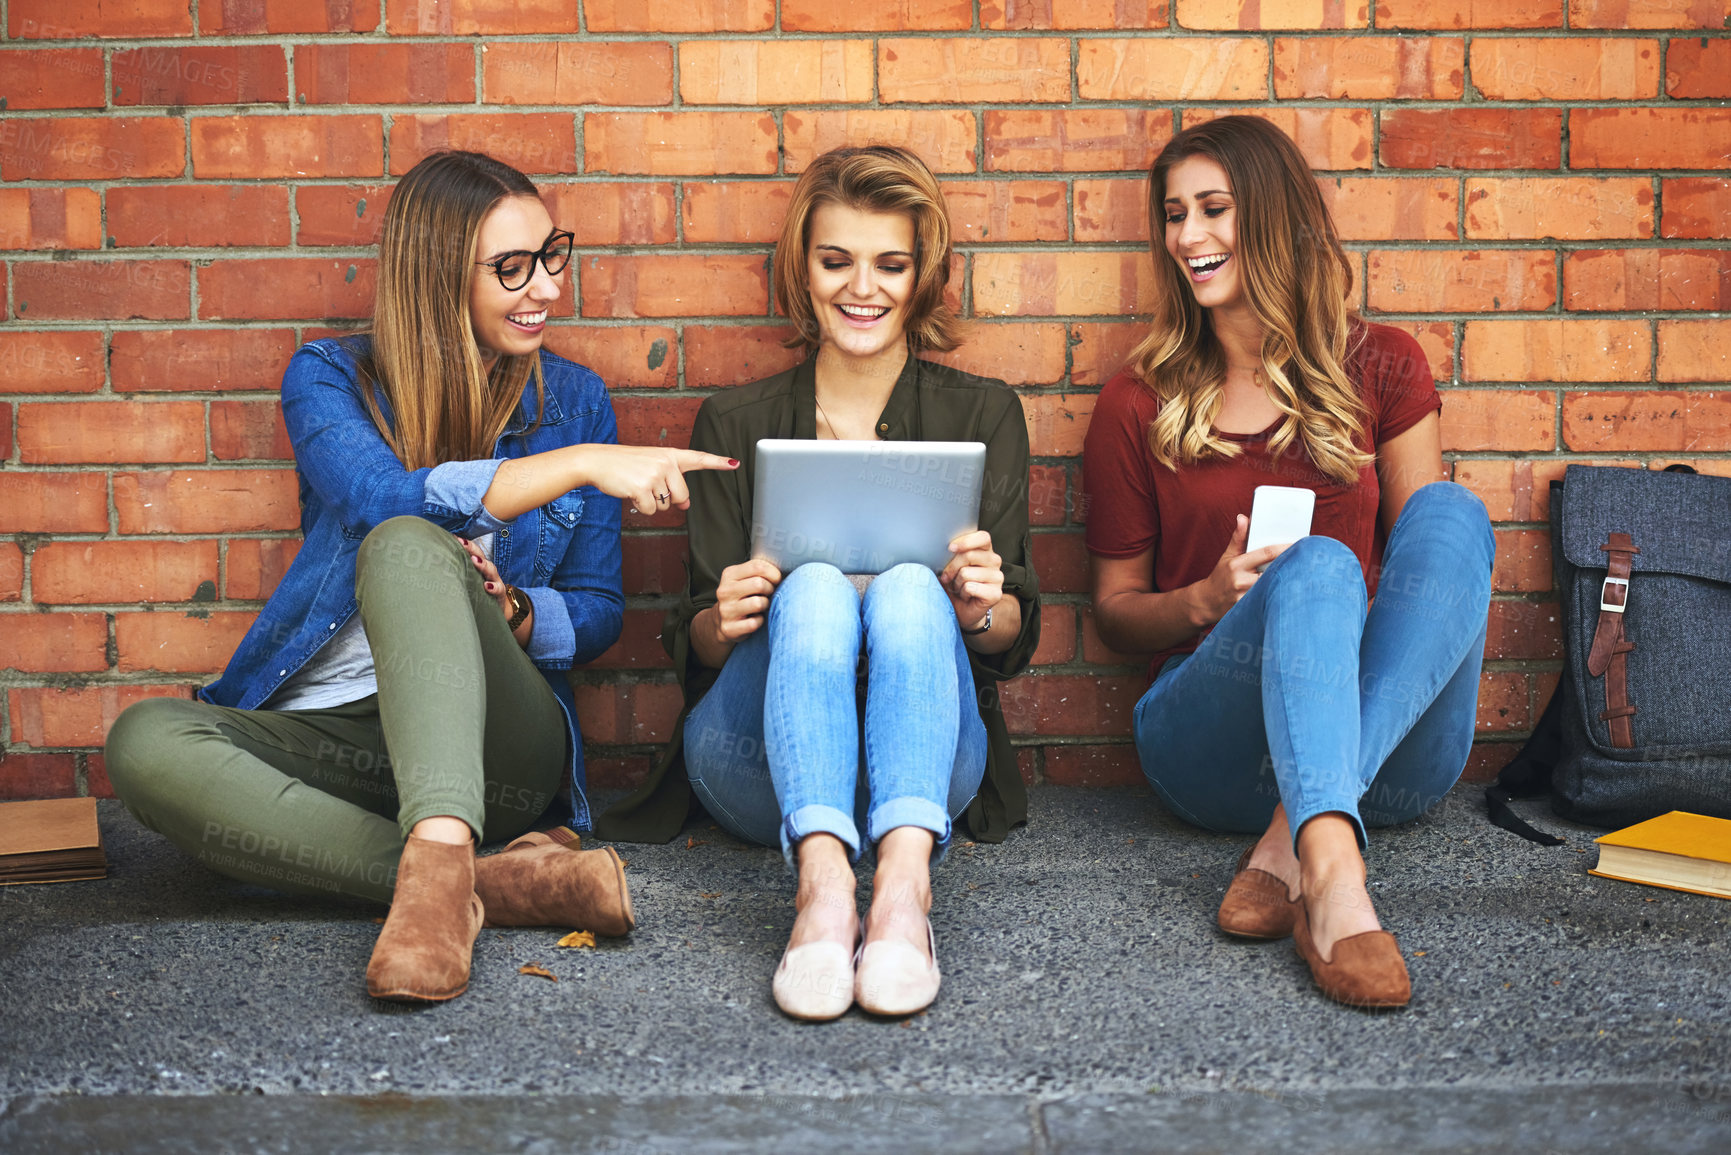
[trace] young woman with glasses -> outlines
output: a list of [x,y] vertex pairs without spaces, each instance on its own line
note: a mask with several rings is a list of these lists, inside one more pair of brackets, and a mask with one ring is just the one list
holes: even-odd
[[[1217,916],[1223,932],[1251,939],[1293,938],[1322,992],[1345,1003],[1382,1008],[1406,1004],[1410,980],[1396,940],[1382,929],[1366,889],[1365,828],[1411,820],[1437,804],[1460,776],[1471,748],[1495,543],[1482,502],[1447,477],[1440,450],[1439,399],[1427,358],[1411,335],[1360,319],[1351,307],[1352,272],[1314,178],[1294,142],[1261,118],[1228,116],[1182,131],[1158,154],[1148,184],[1155,291],[1152,327],[1126,368],[1102,389],[1086,438],[1087,542],[1093,558],[1093,611],[1102,641],[1118,652],[1152,655],[1152,686],[1135,707],[1135,739],[1142,767],[1159,795],[1180,817],[1209,829],[1260,834],[1241,859]],[[1254,489],[1265,484],[1314,491],[1312,536],[1246,551]]]
[[[485,154],[446,151],[421,161],[396,185],[384,218],[374,319],[365,334],[310,342],[291,358],[281,391],[300,487],[304,543],[221,677],[192,700],[150,699],[127,709],[109,733],[106,764],[117,794],[138,819],[227,876],[295,893],[349,895],[391,904],[366,973],[370,995],[402,1001],[446,1001],[467,989],[471,948],[483,925],[569,925],[620,936],[635,921],[620,861],[613,851],[576,851],[569,830],[524,834],[568,784],[571,828],[589,829],[581,746],[566,670],[595,658],[620,635],[620,497],[647,515],[688,501],[683,469],[733,467],[724,457],[617,445],[614,411],[597,375],[541,348],[548,312],[561,295],[573,234],[555,228],[532,182]],[[476,840],[517,839],[502,853],[476,860]]]

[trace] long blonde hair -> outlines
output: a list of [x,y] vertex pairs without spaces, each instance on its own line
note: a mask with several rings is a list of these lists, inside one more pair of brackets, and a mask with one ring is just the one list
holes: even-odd
[[[492,208],[510,196],[538,196],[536,188],[522,173],[483,153],[447,151],[425,157],[397,183],[386,210],[379,248],[377,284],[369,350],[359,358],[363,393],[370,415],[395,454],[411,470],[457,460],[487,459],[517,408],[527,381],[535,379],[537,425],[545,402],[539,356],[499,356],[488,371],[474,337],[468,300],[475,275],[493,275],[475,266],[476,239],[481,222]],[[375,384],[390,408],[391,420],[387,423],[375,394]]]
[[1211,456],[1233,457],[1241,448],[1212,430],[1224,396],[1226,354],[1206,314],[1164,245],[1166,178],[1176,164],[1197,155],[1212,159],[1226,171],[1236,205],[1236,256],[1245,299],[1263,328],[1260,367],[1281,418],[1268,442],[1277,457],[1297,443],[1321,474],[1349,485],[1374,458],[1360,447],[1370,413],[1345,367],[1363,330],[1348,302],[1354,276],[1315,180],[1299,149],[1283,132],[1258,117],[1226,116],[1183,130],[1164,147],[1151,167],[1148,196],[1156,297],[1150,332],[1130,355],[1134,371],[1162,402],[1147,436],[1154,458],[1169,469]]
[[810,296],[808,264],[809,227],[813,213],[823,204],[835,203],[866,212],[903,214],[912,221],[915,237],[915,286],[909,302],[906,332],[913,351],[950,351],[960,344],[958,319],[944,299],[952,252],[952,240],[945,202],[937,179],[913,151],[898,146],[878,145],[835,149],[816,158],[796,182],[774,255],[776,308],[794,323],[795,332],[783,345],[814,351],[820,343],[819,327]]

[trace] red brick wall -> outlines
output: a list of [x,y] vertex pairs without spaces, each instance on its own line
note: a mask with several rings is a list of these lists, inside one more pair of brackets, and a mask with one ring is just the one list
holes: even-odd
[[[1135,781],[1126,731],[1142,673],[1098,643],[1086,606],[1086,561],[1074,508],[1080,443],[1095,393],[1134,339],[1147,284],[1140,172],[1176,127],[1232,109],[1264,113],[1300,139],[1335,207],[1369,312],[1417,333],[1445,390],[1444,443],[1456,475],[1490,505],[1501,542],[1474,774],[1505,760],[1554,685],[1561,647],[1548,592],[1545,485],[1570,460],[1654,467],[1677,459],[1731,473],[1731,283],[1722,240],[1731,206],[1731,49],[1728,0],[908,0],[128,0],[8,0],[0,58],[0,294],[0,797],[107,792],[99,745],[116,712],[145,695],[182,694],[217,671],[296,549],[294,479],[273,393],[297,342],[351,324],[370,307],[373,241],[392,180],[432,147],[484,148],[536,175],[583,250],[551,346],[598,369],[614,388],[625,440],[682,444],[703,395],[787,365],[769,307],[765,257],[793,174],[826,147],[875,139],[909,143],[943,176],[961,240],[957,282],[972,338],[953,360],[1022,389],[1036,458],[1031,509],[1047,617],[1037,664],[1007,695],[1026,774],[1054,784]],[[675,715],[678,696],[655,638],[662,609],[682,580],[679,518],[630,518],[624,550],[629,609],[622,643],[578,678],[594,778],[614,784],[640,776]]]

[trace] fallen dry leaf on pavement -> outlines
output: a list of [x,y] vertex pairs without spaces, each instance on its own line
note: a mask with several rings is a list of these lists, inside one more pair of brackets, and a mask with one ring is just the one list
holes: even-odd
[[556,945],[563,948],[594,948],[596,944],[594,932],[584,931],[574,931],[562,937]]
[[693,837],[688,837],[687,850],[697,846],[709,844],[709,840],[697,840]]
[[541,977],[557,982],[557,976],[535,963],[530,963],[519,968],[519,974]]

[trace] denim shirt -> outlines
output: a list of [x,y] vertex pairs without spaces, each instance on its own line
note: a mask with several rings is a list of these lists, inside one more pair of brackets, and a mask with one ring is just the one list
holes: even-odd
[[[581,831],[591,828],[583,755],[572,690],[564,671],[597,657],[617,640],[622,626],[620,502],[587,485],[505,523],[486,511],[481,501],[502,461],[580,443],[617,442],[616,420],[607,391],[597,374],[544,350],[540,354],[546,396],[539,426],[524,435],[535,414],[533,381],[489,460],[451,462],[408,471],[382,438],[364,406],[353,350],[365,350],[365,337],[315,340],[297,351],[284,374],[281,402],[296,461],[304,545],[219,678],[198,693],[202,701],[248,709],[257,708],[328,641],[356,610],[355,563],[361,541],[372,528],[397,515],[417,515],[467,539],[494,532],[493,559],[502,579],[524,590],[534,605],[534,629],[527,653],[544,675],[565,713],[570,748],[571,826]],[[374,393],[388,422],[390,415],[382,394]]]

